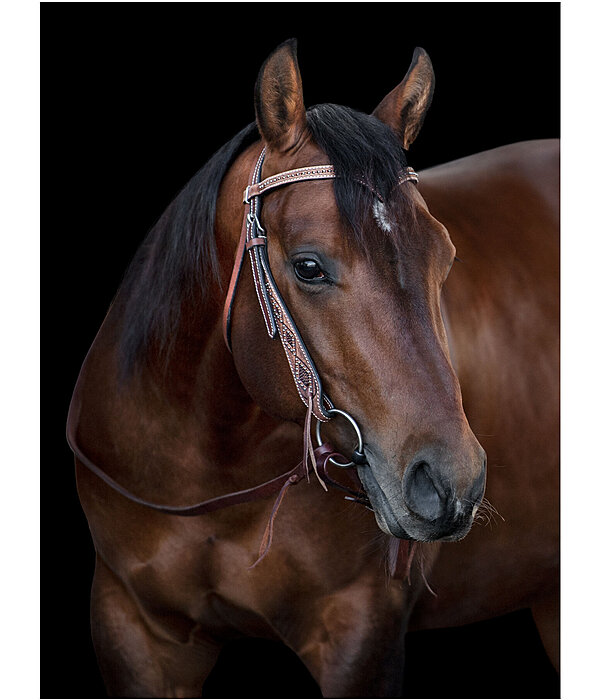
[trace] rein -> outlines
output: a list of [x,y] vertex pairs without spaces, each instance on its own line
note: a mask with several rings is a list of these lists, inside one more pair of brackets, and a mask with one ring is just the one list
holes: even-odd
[[[127,490],[85,456],[76,441],[75,412],[71,406],[67,422],[67,443],[80,462],[118,493],[132,502],[166,514],[188,517],[209,513],[223,508],[267,498],[278,493],[260,546],[258,559],[250,568],[256,566],[266,555],[272,542],[274,521],[282,501],[289,487],[299,483],[305,478],[310,481],[310,466],[324,490],[331,486],[345,493],[345,498],[370,508],[370,502],[355,473],[350,472],[360,490],[353,490],[335,480],[328,472],[328,463],[346,469],[368,462],[363,450],[363,440],[358,424],[348,413],[335,407],[323,390],[319,374],[273,278],[267,254],[267,234],[260,222],[261,197],[275,188],[301,181],[332,179],[336,177],[333,165],[317,165],[285,171],[261,180],[262,166],[267,152],[263,149],[252,171],[243,198],[245,208],[241,234],[223,312],[222,327],[225,344],[231,353],[231,325],[233,304],[246,252],[250,259],[256,293],[269,337],[273,339],[278,335],[284,349],[297,391],[307,410],[304,428],[304,444],[303,459],[291,470],[259,485],[213,498],[189,506],[170,506],[147,501]],[[336,415],[343,417],[351,424],[358,438],[358,445],[352,456],[352,461],[337,461],[346,459],[330,445],[321,441],[320,424],[332,419]],[[411,180],[418,183],[418,176],[412,168],[408,167],[399,174],[398,185]],[[316,435],[318,446],[313,448],[311,433],[312,417],[317,419]],[[379,200],[383,199],[367,182],[357,180],[368,187]],[[392,574],[397,577],[399,562],[397,557]]]

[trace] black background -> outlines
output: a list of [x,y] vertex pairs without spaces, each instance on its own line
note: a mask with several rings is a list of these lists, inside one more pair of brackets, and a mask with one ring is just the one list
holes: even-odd
[[[415,46],[423,46],[432,58],[437,80],[434,101],[421,133],[408,156],[415,170],[518,140],[559,137],[559,3],[91,3],[42,5],[42,172],[44,177],[43,218],[44,419],[42,477],[42,698],[104,697],[104,691],[89,638],[88,605],[94,551],[75,491],[72,457],[63,437],[69,399],[80,366],[135,249],[172,198],[213,152],[253,119],[253,85],[262,61],[281,41],[296,36],[306,105],[329,101],[369,112],[403,78]],[[557,697],[557,679],[541,648],[529,614],[523,611],[502,619],[462,629],[408,635],[406,695],[410,697]],[[312,697],[317,689],[287,651],[264,641],[232,643],[206,685],[206,697]],[[242,675],[249,679],[242,691],[238,682]]]

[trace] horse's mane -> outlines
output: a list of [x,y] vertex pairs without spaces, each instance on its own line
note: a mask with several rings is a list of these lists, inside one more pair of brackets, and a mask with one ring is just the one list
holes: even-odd
[[[123,305],[123,329],[120,341],[120,360],[122,376],[127,377],[153,344],[165,355],[178,329],[181,306],[186,299],[192,301],[199,310],[204,306],[208,292],[219,278],[219,269],[214,225],[219,187],[228,169],[239,154],[260,137],[257,127],[253,122],[242,130],[212,156],[174,199],[139,248],[124,277],[119,296]],[[361,178],[386,199],[391,193],[401,169],[406,166],[405,156],[393,131],[375,118],[345,107],[325,103],[307,110],[307,124],[314,141],[326,154],[338,177],[333,181],[336,200],[349,234],[362,246],[366,247],[365,232],[373,228],[362,226],[373,205],[372,191],[358,182]]]

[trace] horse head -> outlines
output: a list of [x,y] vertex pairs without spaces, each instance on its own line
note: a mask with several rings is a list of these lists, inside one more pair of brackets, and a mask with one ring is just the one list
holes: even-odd
[[[282,44],[263,64],[255,89],[256,118],[263,144],[249,148],[237,161],[222,186],[216,222],[233,246],[241,226],[241,195],[262,146],[266,147],[261,177],[326,163],[334,167],[336,179],[295,182],[265,194],[260,215],[261,226],[268,232],[268,257],[273,278],[313,359],[329,399],[354,417],[362,433],[367,463],[356,465],[381,530],[394,536],[422,541],[462,539],[469,530],[485,488],[485,453],[471,431],[463,409],[459,383],[452,366],[441,310],[441,289],[455,259],[455,249],[445,227],[433,217],[414,183],[398,181],[398,173],[406,167],[405,151],[417,136],[432,96],[434,80],[430,59],[418,48],[404,80],[388,94],[370,116],[330,104],[305,109],[294,41]],[[303,424],[304,409],[280,346],[269,337],[253,288],[252,273],[247,265],[240,277],[231,319],[232,352],[238,373],[250,396],[270,415]],[[320,428],[344,455],[351,453],[353,436],[344,421],[332,420]]]

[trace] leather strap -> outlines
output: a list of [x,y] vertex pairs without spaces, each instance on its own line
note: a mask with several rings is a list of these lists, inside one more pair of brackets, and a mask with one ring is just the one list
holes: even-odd
[[[255,248],[250,251],[255,254],[251,259],[254,278],[262,281],[262,289],[266,290],[267,297],[261,304],[265,303],[275,324],[275,333],[268,332],[272,338],[278,334],[288,362],[297,391],[303,403],[307,408],[312,396],[312,413],[319,421],[327,421],[331,418],[328,413],[328,408],[333,408],[333,404],[324,393],[319,375],[311,357],[274,281],[267,257],[267,246]],[[257,284],[257,295],[259,288]],[[267,314],[263,313],[267,319]]]
[[[203,515],[223,508],[267,498],[277,493],[277,498],[273,506],[261,543],[257,560],[248,568],[253,569],[269,552],[273,539],[275,519],[278,513],[284,497],[290,486],[300,483],[303,479],[308,477],[308,470],[304,459],[291,470],[268,481],[253,487],[213,498],[188,506],[171,506],[159,504],[140,498],[123,487],[85,456],[78,446],[74,436],[74,426],[68,421],[67,430],[67,440],[70,447],[80,462],[114,490],[127,499],[143,506],[166,514],[187,517]],[[355,491],[340,483],[330,475],[327,467],[330,458],[344,459],[342,455],[337,454],[330,445],[325,443],[314,450],[315,468],[321,480],[327,484],[346,493],[345,498],[358,503],[370,509],[370,502],[363,490]],[[392,538],[388,552],[390,576],[395,579],[409,578],[414,544]]]
[[[241,234],[237,248],[235,260],[226,298],[222,320],[222,331],[226,345],[230,352],[232,351],[231,344],[231,316],[235,294],[239,280],[240,275],[246,249],[245,246],[249,238],[247,234],[247,228],[249,224],[249,218],[251,211],[251,206],[250,201],[246,201],[245,203]],[[253,183],[258,176],[264,157],[264,150],[259,157],[249,177],[249,186]]]
[[252,183],[245,189],[243,202],[245,202],[259,195],[264,194],[270,190],[283,185],[295,182],[311,180],[332,179],[336,177],[333,166],[329,165],[317,165],[285,171],[267,178],[259,182]]
[[[215,497],[195,504],[184,506],[175,506],[165,505],[149,501],[139,497],[121,485],[100,468],[85,455],[79,447],[74,436],[74,426],[67,424],[67,441],[71,449],[80,462],[115,491],[132,502],[162,513],[184,517],[191,517],[206,514],[223,508],[267,498],[279,492],[288,484],[297,484],[307,476],[307,470],[304,459],[292,469],[270,480],[249,488]],[[330,482],[333,487],[345,489],[341,484],[330,478],[325,469],[325,465],[331,457],[344,459],[330,445],[325,444],[314,450],[317,461],[317,467],[323,478]]]
[[[325,164],[289,170],[270,177],[262,181],[248,186],[244,192],[244,196],[243,201],[246,202],[255,197],[265,194],[269,191],[280,186],[296,182],[312,180],[333,179],[337,177],[332,165]],[[418,182],[418,176],[412,167],[406,167],[399,176],[398,185],[410,180]],[[360,183],[367,187],[381,200],[384,198],[368,183],[362,179],[358,179]]]

